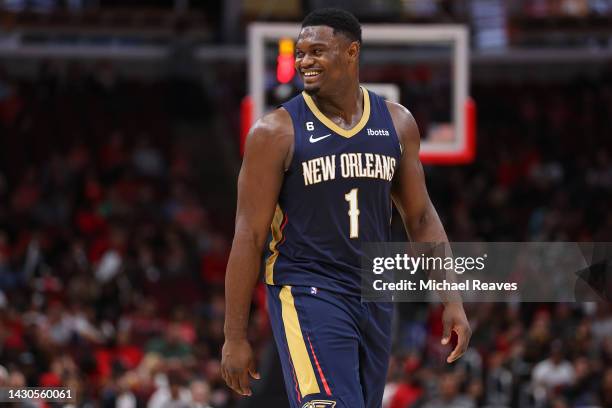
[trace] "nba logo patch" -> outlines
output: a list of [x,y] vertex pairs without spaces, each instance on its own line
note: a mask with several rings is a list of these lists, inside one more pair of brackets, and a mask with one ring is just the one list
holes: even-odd
[[315,287],[311,287],[311,294],[316,295],[318,291],[319,290]]

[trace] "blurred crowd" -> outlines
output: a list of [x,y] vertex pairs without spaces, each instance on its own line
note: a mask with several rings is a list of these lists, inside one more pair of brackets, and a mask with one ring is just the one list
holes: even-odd
[[[452,241],[585,241],[612,242],[612,150],[609,140],[612,128],[608,119],[612,114],[612,75],[608,72],[597,78],[577,78],[561,84],[539,82],[476,84],[471,92],[478,106],[478,157],[474,164],[456,168],[426,167],[429,192]],[[443,363],[448,350],[438,345],[443,331],[440,324],[441,310],[428,305],[411,303],[400,305],[400,319],[386,396],[386,407],[612,407],[612,306],[604,300],[599,303],[549,304],[467,304],[466,308],[474,333],[468,353],[452,368]],[[428,123],[418,108],[413,110],[419,123]]]
[[[35,80],[17,80],[0,70],[0,386],[65,386],[75,390],[81,406],[233,408],[239,399],[223,385],[219,372],[224,310],[223,281],[232,229],[231,218],[220,216],[210,203],[216,184],[234,184],[230,177],[209,179],[194,154],[201,139],[184,136],[177,125],[186,119],[167,106],[168,84],[121,81],[104,62],[89,71],[73,65],[60,74],[43,63]],[[612,131],[612,75],[594,79],[577,79],[568,84],[540,83],[477,84],[472,92],[479,108],[478,159],[467,167],[426,167],[429,191],[452,241],[612,241],[612,153],[608,139]],[[441,346],[441,308],[426,304],[400,304],[384,406],[390,408],[423,407],[612,407],[612,308],[604,302],[579,304],[488,304],[466,305],[474,333],[470,349],[460,361],[450,366],[443,362],[450,348]],[[262,289],[256,289],[250,335],[259,352],[270,342]],[[231,214],[234,197],[220,197]],[[212,115],[231,119],[230,113],[212,111]],[[409,106],[421,122],[419,109]]]
[[442,334],[441,319],[442,309],[428,305],[411,303],[401,306],[405,322],[401,324],[397,340],[399,344],[391,362],[384,406],[388,408],[425,407],[545,407],[558,408],[581,407],[612,407],[612,308],[609,303],[562,304],[469,304],[465,307],[474,333],[468,351],[458,362],[450,366],[444,363],[450,348],[439,345]]
[[[610,242],[612,238],[612,152],[608,136],[612,131],[608,118],[612,115],[612,75],[608,71],[597,78],[576,78],[561,84],[539,82],[476,84],[471,92],[478,106],[478,157],[474,164],[456,168],[426,167],[429,191],[452,241],[585,241]],[[598,303],[552,304],[473,304],[466,307],[474,332],[470,350],[459,363],[450,368],[443,362],[448,349],[439,347],[441,310],[414,303],[402,305],[386,398],[386,407],[505,407],[612,407],[612,308],[609,302]],[[414,111],[418,123],[428,122],[417,107]]]
[[173,125],[186,119],[173,116],[166,96],[174,94],[159,83],[120,82],[104,64],[91,71],[72,66],[62,73],[55,72],[51,66],[43,65],[35,82],[18,81],[0,72],[0,366],[0,385],[68,386],[75,390],[81,403],[97,400],[104,406],[166,406],[170,400],[194,407],[226,407],[231,395],[219,382],[218,358],[223,336],[223,278],[230,237],[204,205],[208,186],[194,157],[202,137],[184,136]]

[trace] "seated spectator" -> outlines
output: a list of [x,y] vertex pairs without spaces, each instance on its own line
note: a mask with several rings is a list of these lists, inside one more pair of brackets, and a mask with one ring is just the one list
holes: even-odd
[[169,372],[167,375],[167,379],[153,394],[149,400],[146,408],[190,408],[191,397],[189,389],[184,387],[180,373],[176,372]]
[[166,359],[174,359],[183,360],[192,357],[192,351],[190,345],[182,338],[182,329],[180,325],[176,323],[171,323],[167,328],[163,336],[152,339],[146,344],[146,353],[155,353],[159,354]]
[[190,408],[213,408],[209,405],[210,399],[210,387],[206,381],[197,379],[191,381],[190,386],[191,400],[190,405],[189,403]]
[[402,381],[397,386],[388,408],[402,408],[411,406],[421,398],[423,394],[423,389],[417,377],[421,362],[417,355],[410,355],[404,364],[403,371],[404,375]]
[[459,389],[460,385],[456,374],[452,373],[447,373],[442,376],[440,380],[439,391],[440,396],[424,404],[422,408],[475,408],[476,406],[474,402],[467,395],[460,393]]
[[532,382],[536,392],[543,390],[549,395],[553,394],[559,389],[571,385],[575,379],[575,374],[574,369],[571,363],[564,359],[563,350],[563,346],[560,340],[555,340],[551,346],[551,350],[550,357],[536,365],[533,370],[532,378]]

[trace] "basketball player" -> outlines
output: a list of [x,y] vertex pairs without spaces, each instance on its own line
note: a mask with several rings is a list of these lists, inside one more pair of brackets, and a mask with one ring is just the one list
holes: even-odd
[[[250,131],[238,183],[238,199],[235,235],[226,274],[226,303],[225,342],[222,352],[222,375],[229,386],[241,395],[251,395],[249,377],[258,378],[254,355],[247,339],[247,328],[252,291],[259,274],[262,253],[271,225],[272,239],[268,246],[265,270],[269,315],[283,370],[291,408],[380,408],[390,353],[392,306],[388,303],[360,303],[360,250],[362,242],[381,242],[390,240],[391,199],[395,203],[412,240],[422,242],[448,242],[447,237],[426,190],[422,166],[419,160],[419,130],[410,112],[400,105],[386,101],[359,85],[360,24],[352,14],[338,9],[319,9],[305,17],[297,42],[295,66],[304,81],[304,92],[259,120]],[[461,302],[447,302],[443,315],[444,331],[442,343],[447,345],[454,330],[459,342],[446,361],[456,361],[466,349],[471,333]]]

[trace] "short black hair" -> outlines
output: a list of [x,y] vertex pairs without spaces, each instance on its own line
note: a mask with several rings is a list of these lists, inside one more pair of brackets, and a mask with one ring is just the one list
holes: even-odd
[[350,41],[358,41],[361,45],[362,39],[361,26],[357,18],[351,13],[342,9],[336,8],[321,8],[313,11],[306,16],[302,22],[302,28],[310,26],[317,26],[321,25],[328,26],[334,29],[334,34],[340,32],[346,36]]

